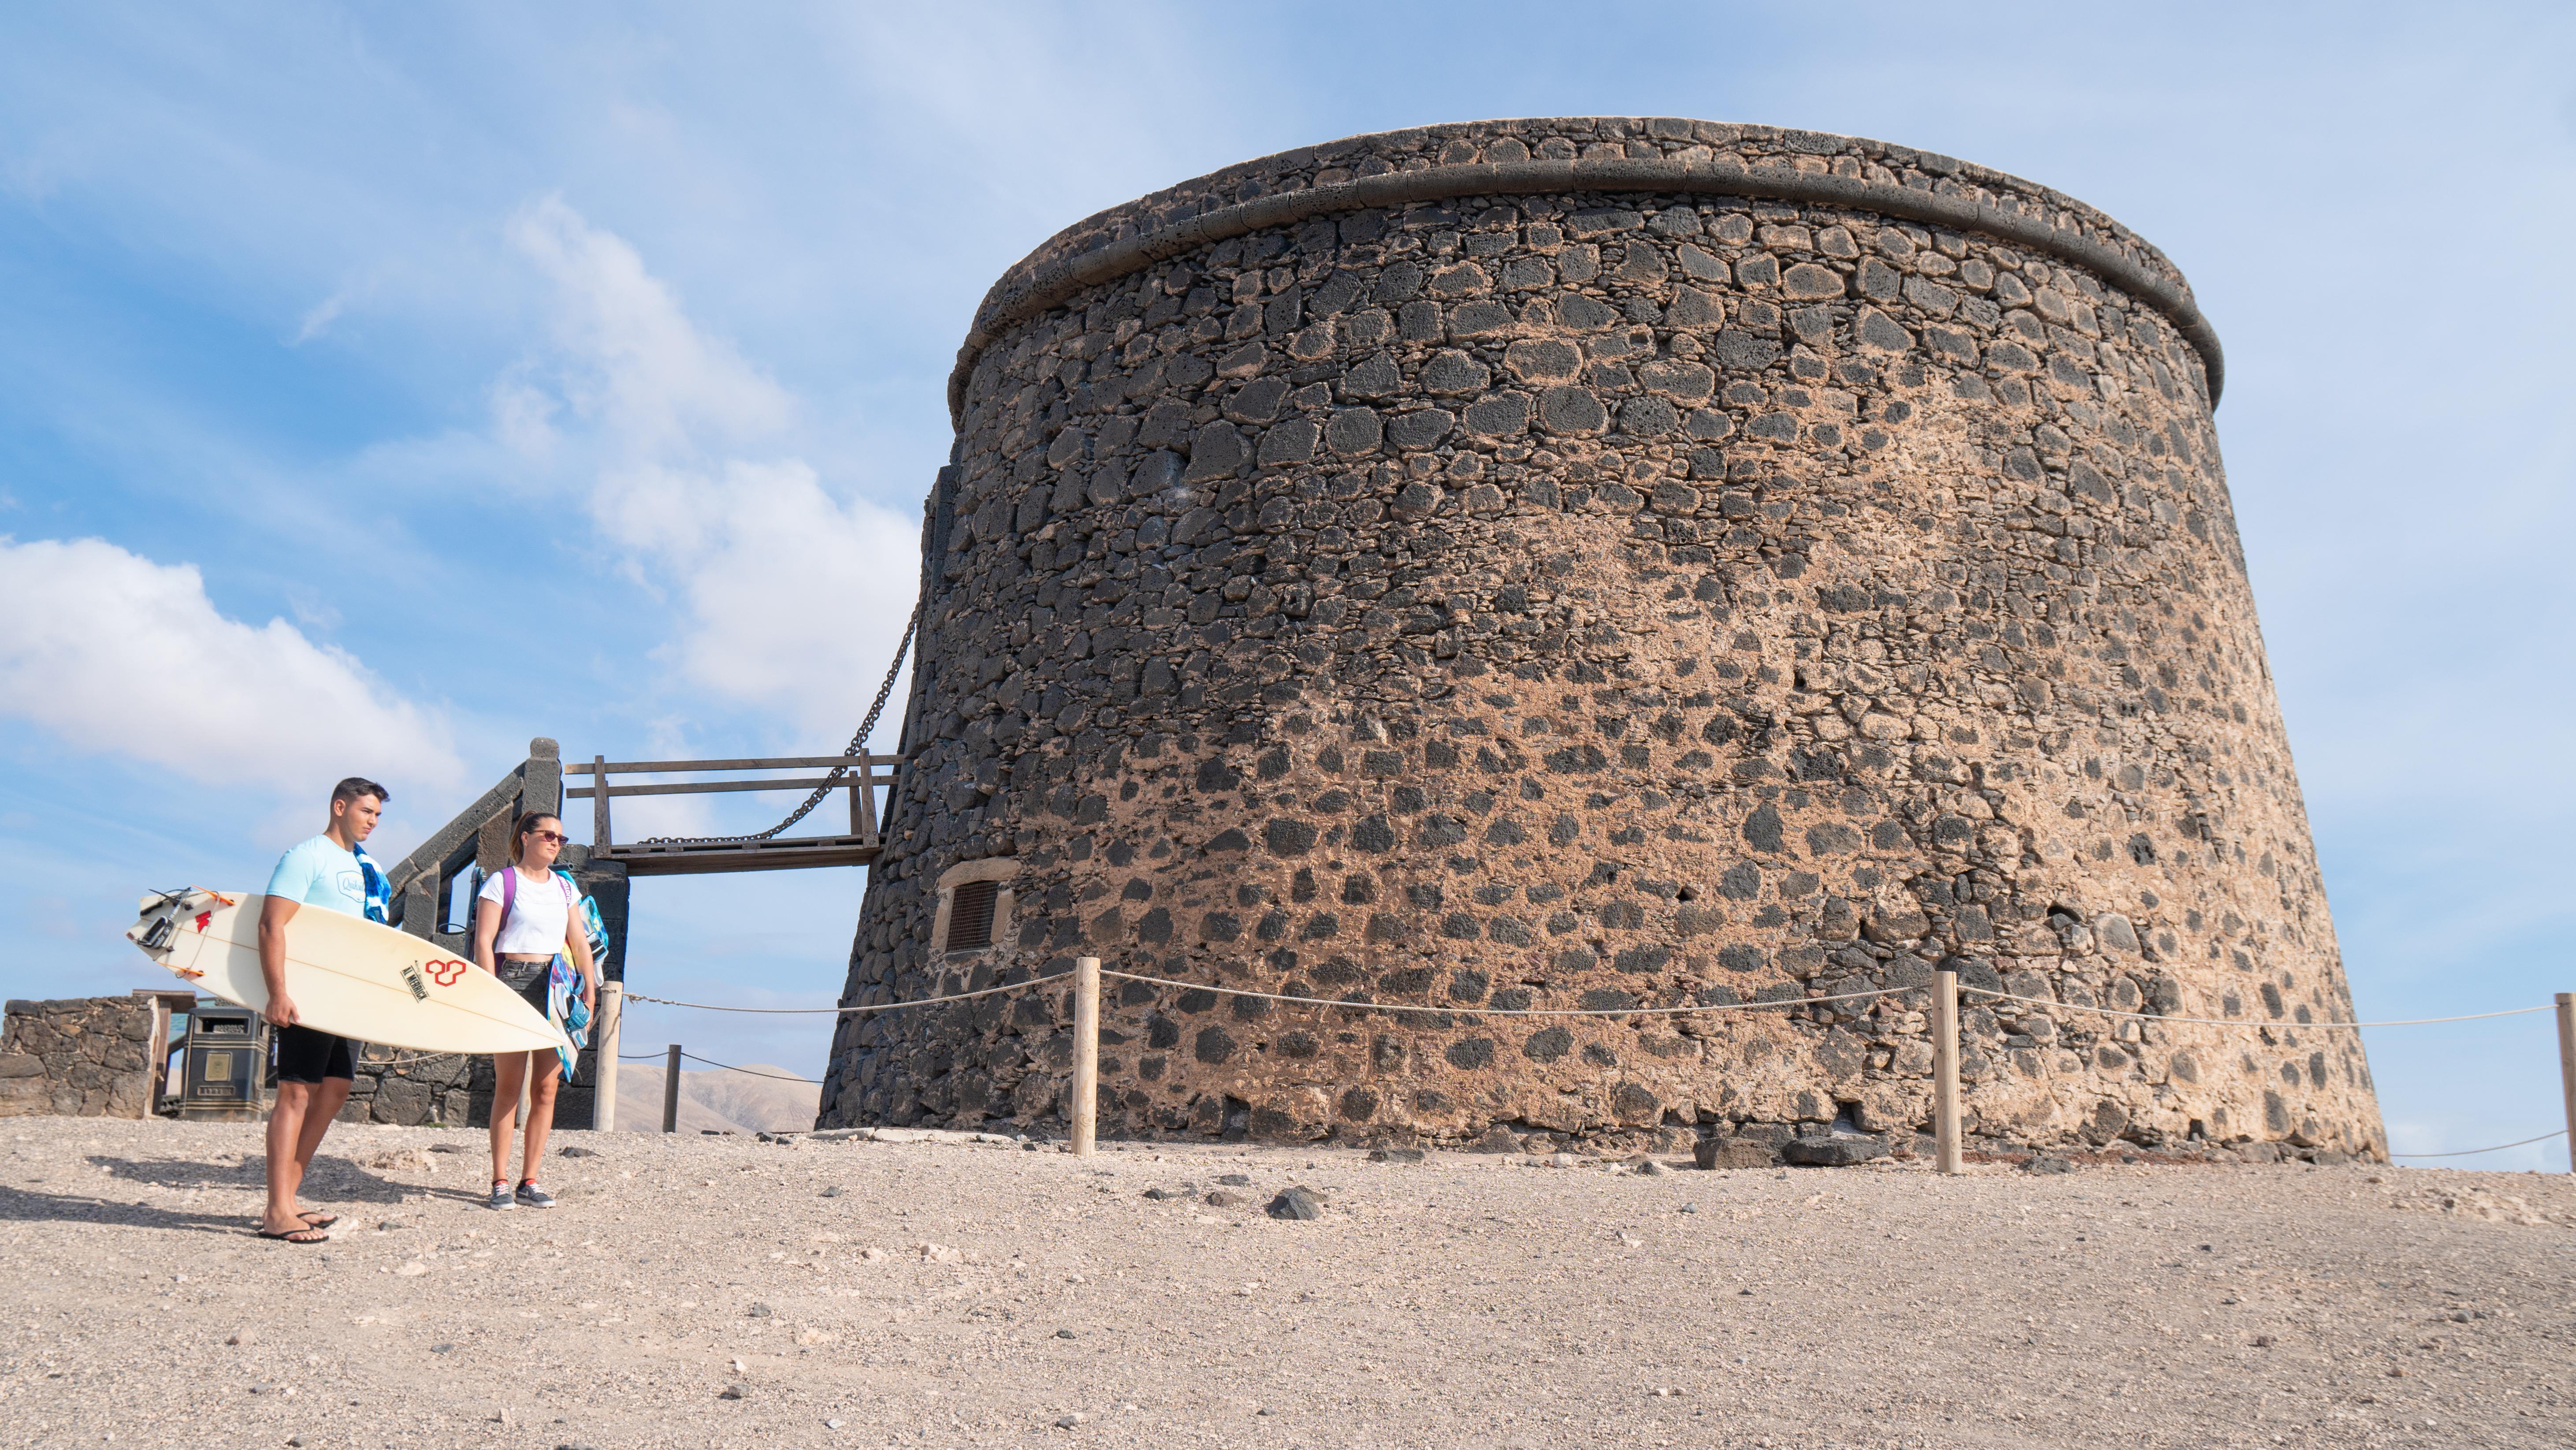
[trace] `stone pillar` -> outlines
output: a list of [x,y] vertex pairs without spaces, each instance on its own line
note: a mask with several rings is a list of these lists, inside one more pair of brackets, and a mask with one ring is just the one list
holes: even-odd
[[[2071,197],[1952,159],[1854,138],[1668,119],[1582,118],[1448,126],[1356,138],[1244,163],[1077,222],[1005,275],[979,311],[951,383],[959,447],[931,502],[909,765],[862,911],[845,1001],[899,999],[1068,966],[1078,953],[1175,980],[1347,999],[1353,1010],[1291,1008],[1128,982],[1102,1009],[1103,1132],[1639,1142],[1700,1133],[1756,1146],[1840,1131],[1910,1148],[1930,1113],[1929,990],[1936,965],[1960,973],[1967,1134],[1995,1142],[2185,1149],[2247,1140],[2376,1155],[2385,1142],[2359,1041],[2299,1025],[2351,1010],[2246,579],[2212,421],[2221,357],[2181,275],[2148,243]],[[836,1038],[826,1122],[974,1122],[1050,1115],[1071,1065],[1065,994],[1051,989],[944,1014],[866,1019]],[[935,883],[962,863],[1014,859],[1015,931],[972,953],[935,939]],[[1596,1008],[1792,1002],[1877,988],[1885,999],[1712,1017],[1372,1016],[1357,1004]],[[2084,1015],[2083,1004],[2269,1024],[2270,1035]],[[1996,1003],[1980,986],[2062,1005]]]
[[563,772],[558,742],[550,738],[536,737],[531,740],[521,782],[520,812],[535,810],[559,814],[563,806]]

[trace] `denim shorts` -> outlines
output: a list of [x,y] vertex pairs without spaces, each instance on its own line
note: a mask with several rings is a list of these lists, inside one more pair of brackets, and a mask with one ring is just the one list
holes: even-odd
[[541,1018],[547,1016],[551,962],[525,962],[502,960],[496,963],[498,978],[532,1007]]

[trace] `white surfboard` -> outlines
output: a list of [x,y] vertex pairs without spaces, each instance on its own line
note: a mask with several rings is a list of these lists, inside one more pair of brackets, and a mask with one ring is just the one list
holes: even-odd
[[[570,1048],[567,1036],[491,974],[421,938],[339,911],[306,906],[285,927],[285,981],[302,1025],[368,1043],[422,1052],[485,1054]],[[191,889],[142,897],[138,921],[126,934],[151,958],[200,990],[237,1005],[264,1011],[269,997],[259,962],[256,933],[264,896]]]

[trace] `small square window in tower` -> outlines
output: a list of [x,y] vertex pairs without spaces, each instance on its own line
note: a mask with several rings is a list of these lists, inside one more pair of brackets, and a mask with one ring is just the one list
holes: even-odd
[[949,952],[981,950],[991,946],[999,883],[993,880],[962,882],[954,888],[943,950]]

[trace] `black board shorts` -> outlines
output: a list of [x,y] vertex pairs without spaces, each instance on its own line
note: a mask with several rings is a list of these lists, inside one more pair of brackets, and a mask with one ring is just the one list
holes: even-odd
[[327,1078],[354,1080],[354,1058],[350,1042],[342,1037],[297,1025],[280,1028],[277,1040],[277,1078],[282,1083],[317,1084]]

